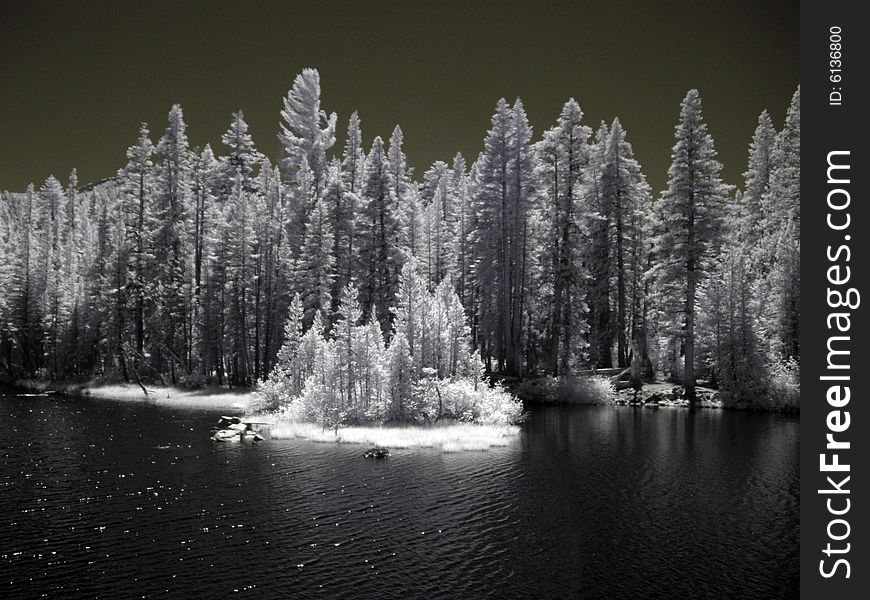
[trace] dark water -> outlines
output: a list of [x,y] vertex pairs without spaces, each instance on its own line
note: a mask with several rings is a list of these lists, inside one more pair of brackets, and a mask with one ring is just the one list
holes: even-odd
[[798,584],[798,419],[790,417],[719,411],[654,410],[625,407],[556,407],[536,409],[514,445],[484,453],[445,454],[431,450],[398,450],[387,462],[363,460],[361,447],[278,439],[258,446],[213,445],[207,435],[217,413],[121,402],[5,396],[0,403],[0,598],[97,598],[170,597],[205,598],[238,593],[257,598],[795,598]]

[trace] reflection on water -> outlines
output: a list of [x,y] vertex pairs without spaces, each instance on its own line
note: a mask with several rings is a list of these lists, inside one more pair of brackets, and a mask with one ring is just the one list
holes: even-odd
[[724,411],[649,410],[626,407],[551,407],[536,409],[513,445],[483,453],[446,454],[433,450],[396,450],[388,461],[364,460],[361,447],[279,439],[262,445],[214,444],[207,437],[215,412],[160,408],[146,404],[0,396],[0,589],[5,597],[144,597],[186,593],[194,597],[238,591],[269,598],[721,598],[726,597],[793,598],[798,589],[798,420],[792,417]]

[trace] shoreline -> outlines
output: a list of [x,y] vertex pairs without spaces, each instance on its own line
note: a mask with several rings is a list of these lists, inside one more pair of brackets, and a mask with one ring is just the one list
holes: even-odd
[[364,445],[393,449],[433,448],[448,453],[471,451],[483,451],[508,446],[519,438],[520,427],[516,425],[493,425],[457,422],[446,424],[422,425],[381,425],[376,423],[338,428],[337,435],[334,429],[326,429],[315,423],[282,420],[278,418],[270,426],[270,434],[273,439],[303,439],[311,442],[324,443]]
[[139,386],[131,383],[101,384],[50,382],[31,379],[2,382],[14,390],[22,390],[38,396],[55,394],[84,399],[95,399],[145,403],[177,408],[221,410],[245,418],[257,418],[269,423],[272,439],[302,439],[316,443],[327,443],[384,446],[394,449],[429,448],[439,449],[447,453],[470,451],[481,451],[508,446],[519,437],[520,427],[516,425],[489,425],[474,423],[457,423],[426,425],[384,425],[375,423],[339,428],[337,436],[333,429],[325,429],[316,423],[289,421],[274,415],[256,414],[249,412],[257,392],[232,392],[221,389],[186,390],[177,388],[157,387],[149,388],[149,395],[145,396]]
[[800,414],[800,404],[763,405],[772,403],[768,400],[763,402],[729,401],[727,394],[716,388],[701,384],[696,386],[698,402],[692,408],[686,399],[683,385],[678,382],[659,379],[644,381],[642,389],[636,393],[621,380],[619,388],[610,376],[583,376],[578,377],[556,378],[549,376],[529,378],[508,383],[505,387],[520,398],[526,406],[566,405],[575,406],[627,406],[653,408],[672,408],[728,410],[790,414]]
[[[255,391],[231,391],[224,389],[208,388],[193,390],[165,387],[152,387],[146,397],[138,385],[131,383],[101,384],[97,383],[50,382],[31,379],[22,379],[2,384],[36,395],[57,394],[75,398],[139,402],[175,408],[216,410],[252,419],[256,418],[268,423],[272,439],[302,439],[316,443],[367,445],[397,449],[427,448],[440,450],[446,453],[470,451],[482,451],[509,446],[519,438],[521,429],[519,425],[493,425],[465,422],[455,422],[425,425],[398,425],[374,423],[339,428],[337,432],[315,423],[286,420],[279,415],[261,414],[251,411],[257,400]],[[621,390],[614,393],[612,399],[594,402],[578,397],[572,400],[551,397],[523,398],[527,406],[565,405],[570,406],[628,406],[638,408],[689,408],[674,391],[679,385],[663,382],[646,385],[637,402],[628,401],[634,390]],[[727,406],[715,395],[714,399],[708,397],[695,408],[740,410],[744,407]],[[704,389],[705,395],[714,390]]]

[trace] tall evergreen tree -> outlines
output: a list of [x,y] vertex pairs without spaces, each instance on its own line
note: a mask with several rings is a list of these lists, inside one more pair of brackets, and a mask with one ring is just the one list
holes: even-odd
[[656,204],[657,224],[654,241],[659,262],[653,269],[658,280],[662,310],[670,321],[674,332],[682,338],[684,352],[684,372],[682,377],[687,397],[694,403],[696,399],[695,388],[695,337],[696,305],[699,287],[708,273],[713,259],[717,254],[724,227],[723,218],[729,188],[720,178],[721,164],[716,158],[714,143],[701,114],[701,98],[697,90],[690,90],[681,105],[680,119],[677,125],[667,188]]
[[260,273],[263,280],[263,344],[260,365],[261,376],[265,377],[269,372],[281,337],[281,325],[286,304],[285,293],[289,286],[288,279],[291,275],[291,270],[286,263],[285,223],[286,217],[285,196],[278,171],[266,158],[261,168],[258,185],[259,195],[261,199],[258,233],[258,258],[261,264]]
[[157,363],[160,371],[168,372],[173,383],[177,382],[177,369],[186,365],[184,359],[188,342],[186,338],[189,301],[189,288],[187,264],[189,238],[187,227],[190,205],[190,151],[181,107],[177,104],[170,109],[166,131],[155,149],[158,158],[155,182],[155,197],[151,239],[154,249],[153,297],[156,304],[156,311],[152,353],[163,358]]
[[62,238],[63,216],[65,201],[65,194],[58,180],[53,176],[49,176],[39,191],[39,200],[43,207],[42,233],[43,239],[42,252],[40,258],[40,267],[44,278],[42,300],[43,330],[45,334],[44,348],[48,359],[47,367],[51,378],[57,378],[60,374],[58,358],[59,343],[65,317],[62,313],[63,259]]
[[398,274],[403,263],[401,250],[394,235],[397,219],[390,189],[390,176],[381,138],[376,136],[366,162],[366,173],[360,214],[359,259],[361,277],[360,304],[366,314],[376,307],[383,332],[388,332],[390,328],[390,314],[388,310],[392,303],[398,283]]
[[[397,124],[390,137],[386,154],[388,181],[392,211],[394,217],[389,234],[393,247],[398,248],[406,257],[414,252],[415,241],[413,238],[414,230],[409,226],[413,224],[417,207],[414,202],[416,198],[416,187],[412,180],[412,173],[402,147],[404,140],[403,132]],[[399,271],[402,265],[398,265]]]
[[284,156],[280,163],[287,180],[292,184],[300,184],[300,172],[305,164],[311,169],[313,176],[312,183],[315,197],[320,193],[326,167],[326,152],[335,142],[335,130],[337,118],[335,113],[328,114],[320,108],[320,77],[317,69],[305,68],[296,78],[283,103],[281,130],[278,137],[283,146]]
[[206,146],[201,152],[193,151],[191,196],[193,201],[192,209],[193,283],[193,296],[190,325],[190,362],[202,376],[208,371],[208,356],[214,347],[211,338],[213,319],[213,306],[208,295],[209,257],[213,251],[212,244],[214,237],[211,231],[219,222],[216,201],[220,194],[222,169],[210,146]]
[[765,233],[765,225],[768,220],[768,208],[766,204],[769,198],[770,179],[773,166],[773,154],[776,142],[777,133],[769,115],[765,109],[760,115],[749,149],[748,170],[743,174],[745,183],[742,198],[742,204],[745,208],[742,213],[739,225],[743,230],[740,237],[753,246],[759,243]]
[[344,186],[350,193],[359,194],[363,184],[365,160],[365,153],[363,148],[361,126],[361,120],[356,111],[351,114],[348,125],[341,165],[343,182]]
[[341,293],[345,286],[353,281],[355,267],[356,231],[357,195],[345,188],[345,179],[342,175],[339,160],[333,159],[328,172],[323,201],[329,212],[333,246],[330,251],[333,264],[333,276],[331,292],[330,319],[333,324],[337,314]]
[[610,236],[615,246],[615,264],[613,270],[615,274],[617,296],[616,327],[618,366],[624,367],[628,366],[630,344],[635,337],[630,320],[637,312],[637,305],[641,295],[632,289],[638,285],[635,270],[641,268],[636,256],[638,250],[636,246],[641,240],[641,210],[649,195],[649,188],[641,171],[639,163],[635,160],[632,147],[625,139],[625,132],[616,118],[610,128],[610,139],[607,146],[600,184],[604,204],[612,211],[612,231]]
[[526,270],[528,225],[527,218],[534,194],[534,158],[530,145],[531,131],[521,100],[511,107],[501,98],[492,119],[492,127],[486,137],[484,151],[479,160],[475,206],[478,214],[476,251],[478,255],[475,274],[480,292],[480,325],[483,349],[489,357],[495,358],[498,370],[517,375],[522,373],[522,328],[526,287]]
[[772,157],[774,165],[770,177],[770,186],[766,200],[767,209],[764,227],[772,243],[765,244],[769,251],[767,263],[772,265],[764,289],[767,295],[764,305],[766,310],[762,318],[773,345],[772,351],[784,358],[799,356],[800,352],[800,174],[800,88],[792,97],[783,128],[777,138]]
[[127,155],[128,163],[119,173],[125,200],[125,209],[128,225],[128,235],[131,245],[128,285],[134,304],[133,325],[136,356],[141,360],[145,352],[145,332],[147,280],[153,267],[152,242],[150,238],[152,218],[153,154],[154,150],[147,124],[141,123],[139,131],[139,136],[136,144],[128,148]]
[[226,132],[222,135],[221,140],[228,150],[228,154],[221,158],[224,185],[230,189],[235,181],[239,180],[245,190],[251,190],[256,168],[262,161],[264,157],[256,148],[252,138],[248,131],[249,127],[244,118],[243,112],[241,110],[232,114],[230,126]]
[[595,367],[612,368],[612,350],[615,333],[611,305],[612,287],[611,283],[612,271],[611,235],[613,219],[613,208],[602,190],[602,175],[605,166],[610,135],[608,126],[603,121],[596,132],[594,141],[591,145],[585,176],[586,208],[583,212],[585,225],[589,238],[589,242],[583,254],[585,262],[589,265],[591,280],[587,295],[590,334],[589,362]]
[[430,288],[434,289],[442,280],[453,277],[455,273],[455,262],[453,258],[454,245],[453,241],[454,231],[452,223],[455,218],[453,196],[451,185],[451,171],[443,161],[438,161],[425,172],[421,188],[424,211],[423,219],[424,227],[424,241],[419,254],[425,257],[425,270]]
[[463,306],[471,309],[472,252],[471,237],[473,218],[471,210],[471,195],[469,189],[469,176],[466,170],[466,161],[460,152],[454,156],[451,180],[451,185],[454,207],[454,214],[452,240],[453,244],[452,255],[455,262],[456,277],[454,283]]
[[298,263],[296,280],[304,309],[303,326],[307,330],[311,325],[315,316],[331,308],[331,292],[335,277],[333,252],[334,248],[331,213],[330,208],[327,204],[327,198],[317,201],[308,223],[305,243]]
[[589,151],[587,141],[592,131],[581,123],[583,114],[578,103],[572,99],[563,106],[557,125],[543,134],[544,139],[536,145],[540,183],[545,199],[541,204],[542,234],[539,242],[541,271],[538,289],[542,296],[539,308],[546,316],[542,317],[545,331],[545,361],[548,368],[554,375],[567,374],[573,371],[583,358],[586,338],[584,292],[588,275],[583,264],[581,250],[586,244],[586,237],[581,224]]

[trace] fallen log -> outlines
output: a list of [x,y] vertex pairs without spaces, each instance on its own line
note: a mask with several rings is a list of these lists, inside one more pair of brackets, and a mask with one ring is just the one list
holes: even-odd
[[623,369],[619,367],[614,368],[590,369],[577,371],[575,375],[582,376],[602,376],[609,377],[621,373]]
[[623,369],[609,379],[615,384],[623,379],[626,375],[630,375],[631,371],[631,367],[626,367],[628,368]]

